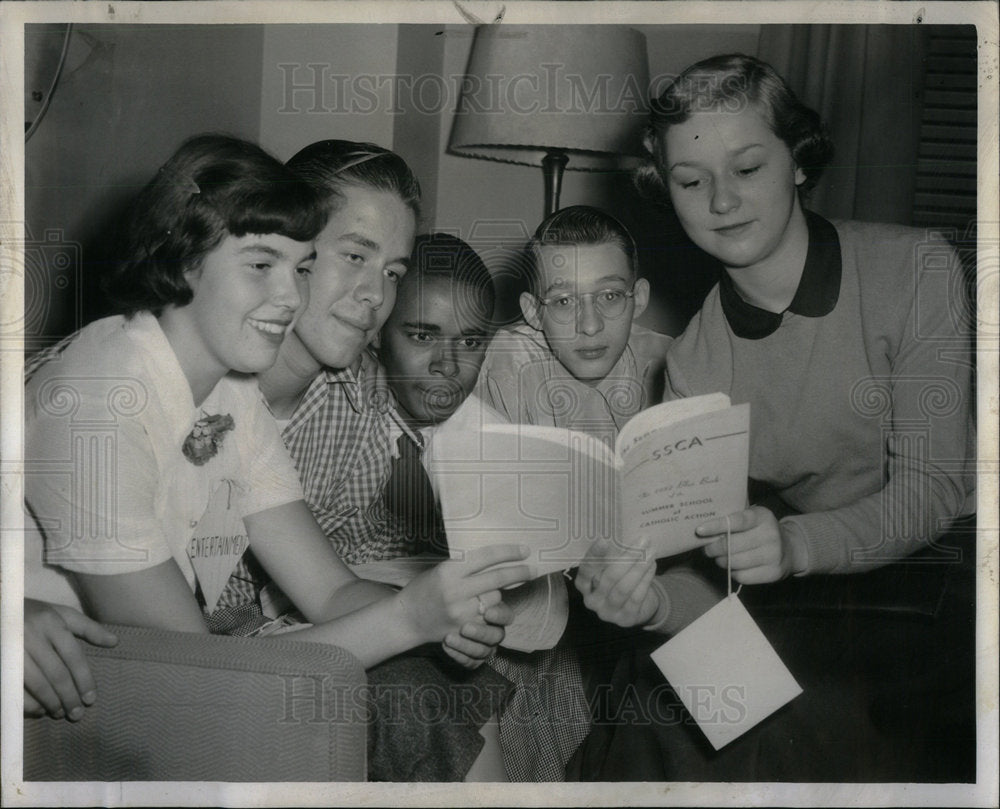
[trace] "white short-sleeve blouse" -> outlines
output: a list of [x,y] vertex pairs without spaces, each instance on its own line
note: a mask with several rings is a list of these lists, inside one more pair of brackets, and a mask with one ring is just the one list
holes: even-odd
[[[88,324],[30,376],[26,392],[25,499],[45,534],[46,561],[71,571],[95,574],[136,572],[174,558],[193,590],[196,575],[187,552],[194,530],[215,491],[229,483],[241,517],[303,498],[299,479],[253,376],[228,374],[199,407],[195,407],[188,382],[155,316],[142,312],[129,319],[117,315]],[[231,414],[236,426],[224,436],[219,452],[202,466],[194,465],[181,450],[197,419],[216,414]]]

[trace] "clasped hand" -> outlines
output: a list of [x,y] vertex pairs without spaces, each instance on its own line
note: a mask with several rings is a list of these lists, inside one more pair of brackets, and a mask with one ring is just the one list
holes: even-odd
[[[730,567],[733,579],[742,584],[753,584],[773,582],[806,570],[805,550],[793,535],[782,531],[778,521],[770,510],[759,505],[728,516],[729,541],[727,550],[727,518],[714,519],[697,527],[695,533],[707,540],[702,551],[722,568]],[[660,605],[659,591],[652,586],[657,564],[649,552],[630,559],[619,551],[612,556],[613,543],[604,538],[595,540],[578,570],[575,585],[582,595],[585,605],[605,621],[626,627],[649,623],[657,613]]]
[[425,641],[442,641],[444,652],[465,668],[474,668],[482,664],[504,639],[504,628],[513,618],[513,612],[502,601],[500,589],[530,579],[530,568],[524,564],[508,564],[525,560],[531,551],[525,545],[509,544],[480,549],[468,553],[464,559],[445,560],[432,569],[413,579],[398,595],[404,618]]
[[624,555],[608,539],[595,539],[580,565],[574,584],[583,596],[584,604],[603,620],[625,628],[649,622],[656,613],[659,605],[659,594],[651,585],[656,572],[656,561],[644,546],[636,559],[636,554]]

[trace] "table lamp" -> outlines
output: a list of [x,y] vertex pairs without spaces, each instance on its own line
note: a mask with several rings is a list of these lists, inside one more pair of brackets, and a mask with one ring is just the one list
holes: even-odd
[[558,210],[563,170],[610,171],[630,168],[644,153],[640,137],[648,114],[648,66],[644,34],[632,28],[612,25],[537,25],[527,26],[483,25],[477,29],[452,129],[448,151],[458,155],[526,165],[541,165],[544,175],[546,216]]

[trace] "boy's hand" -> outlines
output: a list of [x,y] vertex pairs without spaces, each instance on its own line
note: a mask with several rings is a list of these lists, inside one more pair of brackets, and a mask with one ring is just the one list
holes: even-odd
[[[806,570],[806,549],[798,538],[781,530],[779,523],[771,511],[761,506],[752,507],[729,516],[731,567],[735,581],[745,584],[769,583]],[[704,546],[704,552],[725,570],[727,566],[727,518],[719,518],[696,527],[696,535],[704,537],[717,537]]]
[[650,586],[656,571],[656,561],[647,554],[636,560],[608,559],[611,543],[604,539],[598,539],[592,544],[579,568],[574,584],[583,596],[584,604],[603,620],[625,628],[648,623],[656,613],[659,605],[659,596],[656,590]]
[[108,647],[116,645],[118,638],[98,623],[71,608],[26,598],[24,605],[24,713],[28,716],[40,716],[46,713],[53,718],[67,718],[74,722],[83,717],[85,707],[96,701],[96,687],[78,637],[93,644]]
[[513,619],[513,611],[501,601],[487,609],[481,620],[470,621],[463,625],[460,633],[448,633],[442,644],[445,653],[461,666],[471,669],[477,668],[492,655],[505,636],[504,626],[508,625]]
[[[470,623],[481,623],[488,613],[503,619],[505,613],[491,613],[491,609],[502,602],[499,589],[528,580],[530,576],[530,568],[524,564],[497,566],[506,563],[522,561],[530,556],[530,549],[524,545],[510,544],[484,548],[468,553],[465,559],[448,559],[415,578],[396,595],[402,620],[406,621],[422,642],[438,642],[450,635],[462,635],[464,627]],[[473,641],[479,643],[477,639],[482,630],[475,630]],[[487,637],[496,636],[492,631]]]

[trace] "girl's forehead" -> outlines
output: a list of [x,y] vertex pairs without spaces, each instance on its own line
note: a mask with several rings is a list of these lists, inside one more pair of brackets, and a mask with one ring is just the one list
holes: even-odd
[[315,258],[314,241],[300,241],[278,232],[262,233],[249,233],[239,236],[234,235],[229,231],[223,228],[221,240],[205,255],[217,255],[229,257],[267,255],[279,260],[287,260],[297,264]]
[[661,156],[670,164],[721,152],[727,154],[738,153],[754,146],[772,147],[776,145],[784,145],[774,133],[769,120],[760,104],[750,104],[739,109],[727,109],[723,107],[693,113],[686,121],[669,127],[660,137]]

